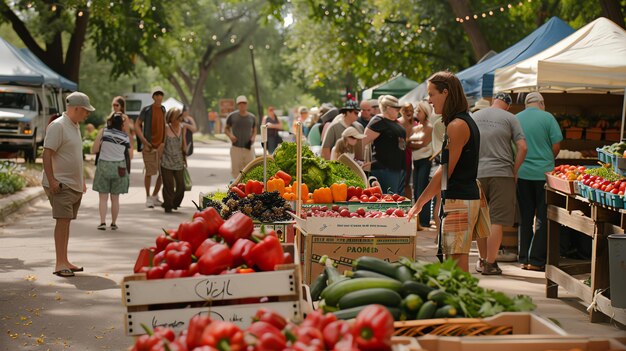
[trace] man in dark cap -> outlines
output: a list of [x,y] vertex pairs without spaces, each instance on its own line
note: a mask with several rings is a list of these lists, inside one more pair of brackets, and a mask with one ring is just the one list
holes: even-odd
[[[342,136],[343,131],[350,126],[354,126],[362,134],[365,128],[361,124],[357,122],[358,117],[358,113],[360,110],[358,103],[354,100],[348,100],[344,106],[339,111],[340,113],[331,123],[323,137],[321,154],[324,159],[330,160],[331,156],[331,151],[337,140],[339,140]],[[357,159],[362,159],[362,146],[359,148],[357,144],[355,155]]]

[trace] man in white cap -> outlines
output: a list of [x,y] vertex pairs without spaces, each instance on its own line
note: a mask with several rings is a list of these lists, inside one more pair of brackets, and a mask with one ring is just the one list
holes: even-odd
[[253,146],[256,135],[256,117],[247,110],[247,98],[241,95],[236,98],[237,110],[229,114],[226,120],[225,133],[231,141],[231,147],[230,151],[231,161],[231,174],[233,178],[237,178],[240,173],[254,158],[254,153]]
[[[481,138],[477,176],[488,203],[491,222],[491,232],[489,237],[477,239],[480,256],[475,269],[485,275],[499,275],[503,272],[498,266],[496,259],[502,240],[503,226],[513,226],[515,221],[516,199],[516,181],[518,171],[526,156],[527,148],[523,132],[517,117],[508,111],[512,103],[512,99],[508,93],[499,92],[493,98],[491,107],[483,108],[473,113],[473,118],[480,132]],[[512,144],[516,145],[517,152],[513,149]]]
[[[164,92],[162,88],[158,86],[152,89],[152,98],[154,103],[143,108],[135,122],[135,130],[140,141],[139,151],[142,151],[144,166],[144,183],[146,194],[146,207],[151,208],[155,206],[161,206],[162,202],[159,200],[158,196],[162,183],[160,172],[160,161],[164,150],[165,130],[165,115],[166,111],[162,103],[164,96]],[[154,189],[151,194],[150,189],[152,176],[157,176]]]
[[559,125],[553,115],[545,110],[545,104],[543,96],[537,92],[531,92],[525,98],[526,109],[516,115],[523,130],[528,148],[527,155],[518,172],[517,193],[520,211],[519,240],[518,260],[522,265],[522,269],[543,271],[545,266],[547,251],[547,208],[545,200],[545,173],[554,169],[556,155],[560,152],[560,143],[563,138]]
[[44,143],[43,162],[44,170],[42,182],[44,189],[52,207],[52,215],[56,222],[54,233],[56,257],[55,267],[53,274],[63,277],[73,277],[75,272],[83,271],[83,267],[78,267],[70,263],[67,256],[70,227],[71,220],[76,218],[86,186],[83,173],[82,139],[79,124],[84,121],[95,108],[91,104],[88,96],[79,92],[74,92],[66,97],[67,111],[63,113],[61,117],[51,122],[47,128]]

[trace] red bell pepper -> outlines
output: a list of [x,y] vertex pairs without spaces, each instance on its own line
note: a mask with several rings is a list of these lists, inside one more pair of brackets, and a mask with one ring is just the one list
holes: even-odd
[[334,351],[360,351],[360,350],[357,346],[355,341],[355,337],[351,334],[346,334],[348,335],[345,335],[336,343],[332,349]]
[[284,252],[283,257],[283,264],[293,264],[294,262],[292,255],[288,252]]
[[246,195],[255,194],[259,194],[263,193],[263,189],[264,187],[262,182],[255,180],[251,179],[250,178],[245,185],[245,193]]
[[236,194],[239,198],[245,198],[246,196],[245,192],[238,187],[237,186],[233,186],[230,188],[230,192],[232,192]]
[[394,319],[390,312],[383,306],[375,304],[367,306],[357,315],[354,326],[353,332],[359,349],[366,351],[371,350],[391,350],[391,340],[394,330]]
[[208,233],[209,225],[203,217],[196,217],[193,221],[189,222],[184,222],[179,225],[177,233],[178,233],[179,240],[188,242],[191,246],[192,252],[196,250],[204,240],[208,238],[209,234]]
[[362,194],[362,188],[357,186],[349,186],[347,190],[347,198],[349,199],[353,197],[360,197]]
[[220,244],[216,244],[210,248],[202,255],[198,261],[198,270],[200,274],[207,275],[216,275],[228,268],[233,266],[233,256],[230,250],[226,245]]
[[279,170],[275,175],[275,177],[283,180],[285,185],[286,186],[287,186],[291,183],[292,177],[287,173],[281,170]]
[[218,234],[219,227],[225,222],[220,215],[214,207],[209,207],[200,212],[195,212],[192,217],[193,219],[201,217],[206,221],[207,227],[208,237],[213,236]]
[[142,248],[139,253],[134,267],[134,273],[138,273],[145,267],[152,267],[152,264],[156,249],[155,247],[151,247],[149,248]]
[[259,308],[253,318],[254,321],[262,321],[270,324],[277,328],[277,329],[282,330],[287,326],[287,320],[283,316],[272,310],[265,308]]
[[154,347],[158,347],[158,346],[162,341],[166,340],[169,342],[173,342],[175,339],[175,334],[173,330],[168,328],[160,327],[156,327],[153,332],[146,327],[142,325],[148,334],[140,336],[136,341],[133,347],[132,351],[152,351]]
[[320,310],[316,310],[315,312],[309,313],[305,319],[300,326],[311,326],[320,330],[320,331],[324,330],[327,325],[337,320],[336,316],[332,313],[328,313],[324,314]]
[[351,336],[351,326],[347,321],[343,320],[337,320],[330,323],[324,327],[323,332],[324,342],[327,349],[331,349],[345,336]]
[[253,263],[251,260],[247,259],[251,250],[256,244],[250,240],[246,239],[238,239],[231,248],[231,252],[233,255],[234,262],[233,265],[234,267],[238,267],[244,264],[249,265],[247,266],[252,267]]
[[163,278],[167,279],[178,278],[189,277],[190,275],[189,270],[187,269],[181,269],[177,270],[168,270],[165,274]]
[[320,345],[323,349],[324,341],[323,335],[321,330],[315,327],[311,326],[304,326],[300,325],[293,331],[295,335],[297,342],[302,342],[308,345]]
[[273,333],[266,333],[260,337],[256,346],[255,351],[283,351],[286,347],[286,339],[284,335],[280,333],[277,334]]
[[246,347],[244,340],[244,334],[239,327],[232,323],[224,321],[214,321],[206,327],[202,335],[202,344],[214,347],[221,351],[243,351]]
[[169,269],[168,265],[165,263],[151,268],[150,268],[146,274],[147,279],[149,280],[156,279],[160,279],[164,278],[165,275]]
[[185,241],[181,241],[179,242],[174,242],[167,245],[165,252],[165,259],[169,266],[173,270],[187,270],[192,262],[192,254],[191,247],[189,243]]
[[202,335],[204,330],[212,321],[209,316],[203,315],[196,315],[189,321],[189,325],[187,329],[186,342],[188,349],[192,350],[196,347],[202,346]]
[[275,266],[284,263],[284,252],[281,244],[279,240],[276,236],[268,235],[255,245],[250,251],[249,258],[261,271],[271,271],[275,270]]
[[219,234],[224,240],[228,245],[232,245],[240,238],[248,239],[252,233],[254,228],[253,220],[249,217],[241,212],[238,212],[234,214],[227,220],[224,223],[219,229]]
[[210,248],[218,243],[214,240],[210,238],[204,240],[200,246],[196,249],[194,255],[195,253],[196,258],[199,258],[204,255],[205,252]]
[[176,231],[175,230],[171,230],[167,231],[164,228],[163,231],[164,233],[156,237],[156,253],[158,253],[164,250],[167,245],[171,242],[174,242],[178,240],[175,237],[170,234],[172,233],[176,233]]
[[198,266],[197,262],[193,262],[190,266],[188,270],[188,276],[193,276],[198,273]]
[[262,335],[269,333],[272,334],[279,334],[286,343],[286,338],[281,332],[281,330],[275,326],[267,322],[263,321],[255,321],[244,331],[254,336],[258,339],[260,339]]
[[164,261],[165,257],[165,248],[164,250],[160,252],[153,256],[152,266],[158,266]]

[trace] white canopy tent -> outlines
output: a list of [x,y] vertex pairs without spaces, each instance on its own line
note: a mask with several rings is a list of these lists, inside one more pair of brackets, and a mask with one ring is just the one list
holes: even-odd
[[622,114],[622,139],[624,127],[624,117],[626,111],[626,31],[611,21],[605,18],[598,18],[556,44],[534,56],[510,66],[498,69],[495,73],[494,91],[527,92],[531,91],[581,93],[610,93],[625,94],[624,104]]

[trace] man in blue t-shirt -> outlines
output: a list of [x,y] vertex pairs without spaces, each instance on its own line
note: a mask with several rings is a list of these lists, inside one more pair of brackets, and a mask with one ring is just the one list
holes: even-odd
[[[525,135],[528,151],[525,159],[518,171],[517,192],[520,214],[518,253],[518,260],[522,265],[522,269],[543,271],[546,262],[547,248],[547,209],[545,199],[545,172],[551,171],[555,164],[554,160],[560,149],[560,143],[563,138],[559,125],[553,115],[545,111],[545,104],[543,96],[537,92],[531,92],[525,98],[526,109],[516,115]],[[536,217],[535,228],[533,233],[533,222]]]

